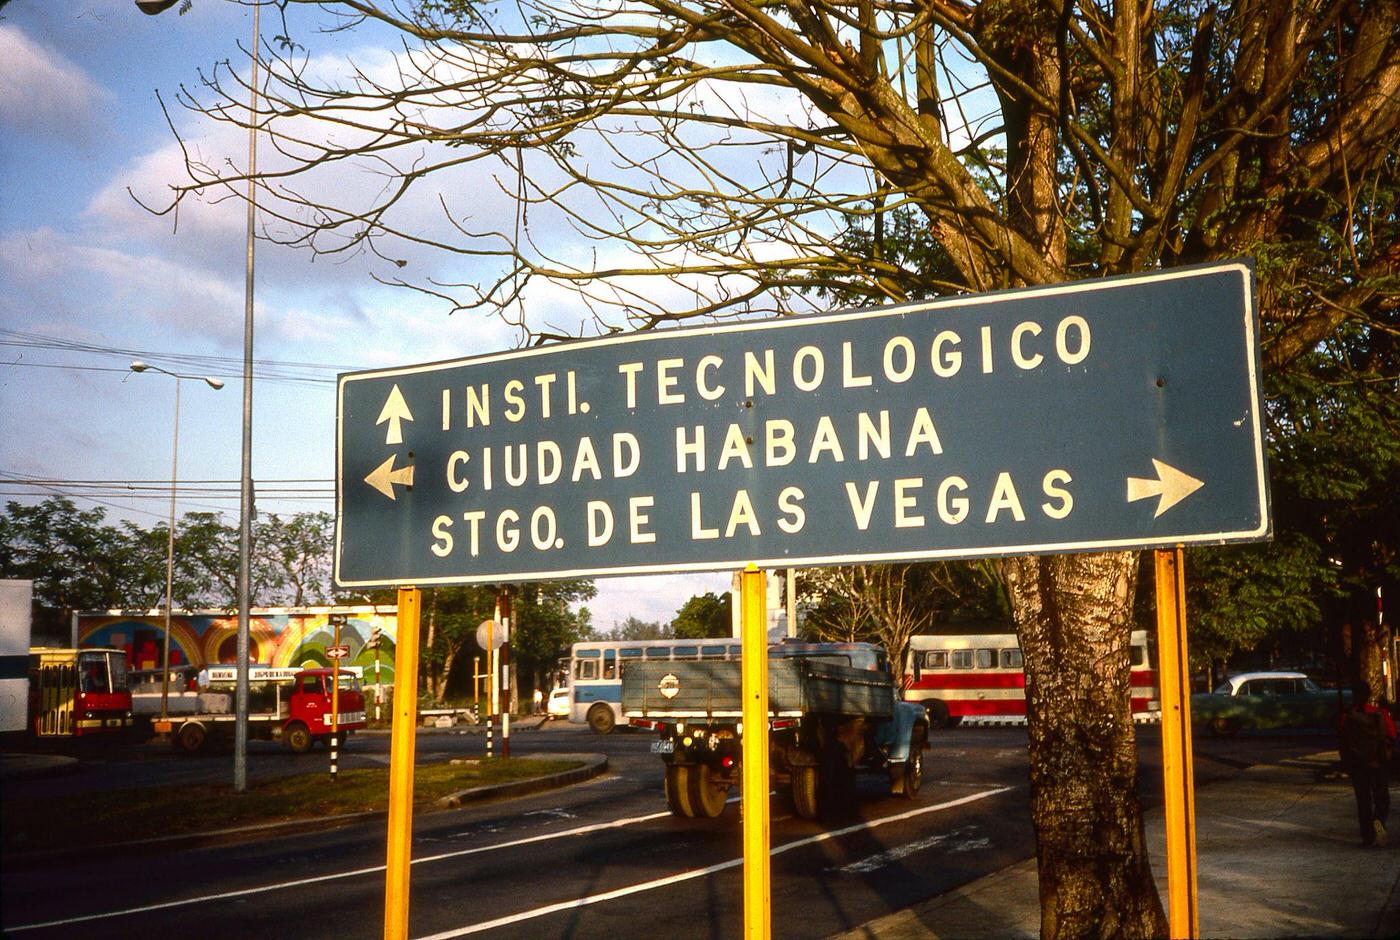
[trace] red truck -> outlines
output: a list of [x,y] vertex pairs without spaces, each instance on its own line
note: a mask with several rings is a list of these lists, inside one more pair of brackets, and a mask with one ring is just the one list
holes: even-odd
[[[339,670],[339,696],[332,696],[333,670],[329,668],[282,668],[254,666],[250,669],[248,737],[268,740],[279,739],[292,751],[303,754],[316,742],[328,743],[333,727],[333,705],[339,706],[335,724],[343,741],[348,733],[365,727],[365,706],[358,675],[346,669]],[[148,712],[154,732],[170,734],[176,749],[186,753],[198,753],[212,741],[231,740],[236,719],[235,708],[236,667],[215,665],[198,673],[194,690],[169,697],[166,719],[159,718],[159,696],[137,696],[138,709]]]

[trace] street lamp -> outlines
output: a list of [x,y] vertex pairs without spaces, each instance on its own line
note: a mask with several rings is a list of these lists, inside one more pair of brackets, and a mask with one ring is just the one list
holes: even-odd
[[200,379],[215,390],[221,389],[225,383],[215,378],[177,373],[137,360],[130,363],[130,369],[134,372],[154,371],[173,377],[176,381],[170,503],[167,554],[167,568],[162,665],[161,720],[168,720],[168,707],[173,569],[174,536],[176,520],[176,492],[178,473],[179,420],[180,412],[180,391],[182,379]]
[[[240,491],[239,566],[237,582],[238,625],[237,632],[237,670],[235,700],[234,770],[233,790],[240,794],[247,790],[247,771],[246,766],[248,727],[252,531],[251,522],[254,510],[254,490],[252,478],[252,414],[254,327],[254,291],[256,191],[260,21],[261,0],[252,3],[252,30],[249,91],[248,152],[244,326],[243,345],[242,446]],[[179,0],[136,0],[136,6],[145,14],[154,16],[174,5]]]

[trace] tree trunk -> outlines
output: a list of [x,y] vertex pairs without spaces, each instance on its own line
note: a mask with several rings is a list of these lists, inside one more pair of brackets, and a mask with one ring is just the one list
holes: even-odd
[[440,702],[445,699],[453,665],[462,644],[454,644],[445,654],[440,670],[435,678],[433,692],[435,700]]
[[1001,564],[1023,650],[1027,700],[1033,821],[1037,837],[1042,938],[1050,939],[1165,936],[1168,923],[1151,873],[1136,782],[1137,758],[1130,699],[1129,647],[1137,558],[1130,553],[1013,558]]
[[1389,695],[1383,663],[1385,657],[1386,643],[1385,631],[1381,624],[1369,619],[1361,621],[1355,632],[1356,675],[1367,683],[1374,694],[1378,699]]
[[435,590],[429,592],[428,615],[426,619],[426,638],[422,648],[427,654],[427,668],[423,672],[425,685],[432,695],[435,701],[440,701],[438,690],[438,680],[442,673],[441,669],[431,658],[436,635],[436,609],[437,595]]

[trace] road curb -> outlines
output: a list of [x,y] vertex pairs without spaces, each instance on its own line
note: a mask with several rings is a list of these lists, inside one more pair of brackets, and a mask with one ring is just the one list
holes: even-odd
[[[266,838],[322,832],[358,824],[387,821],[387,809],[317,818],[291,820],[171,836],[75,848],[64,848],[24,852],[5,852],[4,866],[36,868],[78,861],[90,861],[116,857],[126,858],[157,853],[240,843]],[[523,796],[571,785],[596,777],[608,769],[607,756],[595,753],[518,755],[523,758],[585,761],[582,767],[542,777],[466,789],[415,808],[415,817],[444,811],[487,800]]]

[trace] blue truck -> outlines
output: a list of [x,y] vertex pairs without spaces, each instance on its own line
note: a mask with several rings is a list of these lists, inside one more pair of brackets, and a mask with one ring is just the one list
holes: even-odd
[[[787,641],[770,646],[768,664],[770,765],[774,786],[789,788],[796,813],[803,818],[839,818],[855,810],[857,769],[868,769],[886,773],[891,793],[913,799],[921,788],[929,723],[921,706],[903,702],[885,650],[868,643],[808,643]],[[734,660],[628,663],[622,671],[622,709],[632,726],[656,731],[652,748],[664,761],[666,800],[673,815],[690,818],[716,818],[724,811],[729,789],[741,780],[741,662]]]

